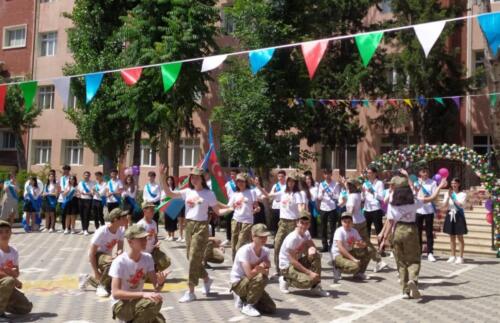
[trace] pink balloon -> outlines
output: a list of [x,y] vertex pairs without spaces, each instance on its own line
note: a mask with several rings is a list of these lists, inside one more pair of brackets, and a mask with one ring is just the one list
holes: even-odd
[[449,175],[449,172],[447,168],[441,168],[440,170],[439,168],[438,174],[442,176],[441,177],[442,179],[446,179]]
[[493,212],[488,212],[486,215],[486,219],[487,223],[491,225],[491,223],[492,225],[494,221],[493,220]]
[[132,175],[132,171],[131,168],[127,168],[124,170],[124,174],[125,176]]

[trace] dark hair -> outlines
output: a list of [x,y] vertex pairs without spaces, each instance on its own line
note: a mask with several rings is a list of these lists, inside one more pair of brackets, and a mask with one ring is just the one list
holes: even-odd
[[304,171],[303,175],[306,176],[311,176],[312,178],[312,172],[309,170],[305,170],[307,171]]
[[461,188],[461,181],[458,177],[454,177],[454,179],[453,177],[450,183],[450,185],[452,181],[453,183],[453,181],[458,183],[459,185],[459,189],[458,189],[460,192]]
[[322,170],[323,174],[332,174],[333,172],[331,168],[325,168]]
[[306,182],[305,177],[301,177],[298,184],[299,188],[300,191],[304,191],[308,200],[311,200],[311,194]]
[[135,190],[134,179],[132,175],[127,175],[125,178],[125,185],[127,185],[127,181],[130,177],[131,181],[131,185],[133,189],[132,190],[133,193]]
[[97,176],[101,176],[102,178],[103,174],[101,171],[97,171],[97,173],[96,171],[94,175]]
[[54,176],[54,181],[53,179],[52,183],[55,184],[57,183],[56,179],[56,175],[54,170],[50,170],[52,171],[49,171],[49,176],[47,178],[46,185],[47,187],[50,183],[50,179],[49,181],[50,175],[52,175]]
[[[199,175],[201,178],[202,182],[202,186],[204,189],[208,189],[209,191],[209,188],[203,175]],[[192,175],[189,175],[189,180],[188,184],[190,189],[194,189],[194,185],[192,185],[191,181],[191,177],[194,175],[190,174]]]
[[391,205],[396,206],[407,205],[416,203],[415,202],[415,200],[414,195],[412,189],[408,186],[404,186],[406,187],[395,188],[394,191],[392,199]]
[[117,169],[113,169],[109,172],[112,173],[118,173],[118,170]]
[[239,169],[231,169],[230,172],[231,173],[239,174],[240,170],[239,172]]
[[175,178],[172,176],[168,176],[166,180],[167,186],[168,184],[168,180],[171,179],[172,181],[172,185],[170,186],[171,190],[174,190],[176,185]]
[[346,185],[349,193],[360,193],[361,191],[359,187],[349,182],[347,182]]
[[421,166],[420,166],[418,170],[419,172],[424,171],[428,171],[426,172],[430,173],[430,170],[428,166],[427,165],[423,165]]
[[69,170],[67,171],[71,170],[71,167],[69,165],[65,165],[61,168],[64,170]]
[[55,176],[56,172],[54,169],[50,169],[52,170],[49,170],[49,174],[54,174]]
[[277,174],[280,175],[278,174],[283,174],[281,175],[286,176],[286,172],[283,170],[279,170]]
[[285,192],[289,192],[288,183],[291,179],[292,180],[294,181],[294,185],[292,189],[292,191],[293,193],[301,191],[299,190],[298,181],[292,178],[293,177],[288,177],[286,180],[285,188]]
[[148,173],[148,177],[155,176],[156,178],[156,173],[153,171],[149,171]]
[[370,170],[375,173],[378,173],[378,169],[374,166],[368,166],[367,169]]
[[0,222],[0,228],[8,228],[12,230],[12,229],[11,225],[7,222],[5,221],[6,222],[1,221],[3,222]]
[[90,176],[92,174],[88,171],[84,171],[83,175],[84,173],[84,175],[87,174]]
[[[69,185],[73,185],[73,187],[76,187],[78,185],[78,181],[76,177],[77,176],[71,175],[69,178],[68,183]],[[74,181],[74,184],[71,184],[72,180]]]
[[38,188],[38,184],[37,177],[35,176],[31,176],[30,178],[30,182],[32,179],[34,182],[34,187]]
[[306,176],[306,180],[308,176],[311,180],[311,184],[314,188],[315,184],[315,181],[312,175],[313,174],[308,174],[304,176]]

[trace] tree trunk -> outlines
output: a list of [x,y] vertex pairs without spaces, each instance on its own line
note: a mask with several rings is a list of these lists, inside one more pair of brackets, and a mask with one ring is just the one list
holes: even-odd
[[22,134],[18,133],[15,133],[15,139],[17,154],[17,160],[18,170],[27,170],[26,149],[23,141]]
[[108,177],[112,169],[114,169],[116,166],[116,161],[113,160],[106,156],[104,156],[103,159],[103,174]]
[[134,132],[133,145],[133,152],[132,165],[140,165],[141,163],[141,139],[142,131],[139,130]]
[[346,175],[346,155],[345,153],[346,147],[343,145],[339,146],[338,147],[339,151],[338,152],[338,163],[339,175],[343,177],[347,176]]
[[173,163],[172,167],[173,167],[172,173],[174,177],[178,178],[179,174],[180,156],[180,133],[173,138],[173,144],[172,142],[173,150]]
[[170,175],[169,163],[168,152],[168,147],[169,142],[168,141],[168,137],[166,131],[162,130],[161,129],[159,147],[159,152],[160,164],[164,165],[167,172],[166,175]]

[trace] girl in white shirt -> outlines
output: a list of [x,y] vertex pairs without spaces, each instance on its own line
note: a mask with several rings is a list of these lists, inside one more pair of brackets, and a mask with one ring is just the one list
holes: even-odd
[[134,211],[138,208],[136,200],[137,190],[137,186],[132,175],[127,175],[125,179],[122,194],[123,205],[123,209],[128,211],[129,213],[127,216],[128,221],[128,225],[125,226],[125,228],[132,224],[132,216],[134,215]]
[[63,207],[66,215],[65,224],[65,229],[64,234],[70,234],[68,233],[76,234],[75,227],[76,218],[79,213],[79,209],[78,192],[76,189],[78,182],[76,176],[73,175],[69,177],[68,184],[65,190],[62,194],[64,198]]
[[47,182],[44,187],[42,194],[44,200],[43,209],[45,216],[45,228],[42,232],[55,232],[55,213],[57,202],[58,193],[59,195],[57,182],[55,176],[55,172],[50,171]]
[[[463,235],[468,233],[464,210],[465,203],[467,197],[465,192],[460,191],[460,180],[457,178],[453,178],[451,182],[451,186],[444,198],[444,205],[447,209],[443,230],[446,233],[450,235],[451,255],[447,262],[450,263],[463,264],[464,262],[463,258],[464,248],[464,240]],[[460,256],[456,258],[456,239],[458,238],[460,246]]]
[[40,199],[42,191],[42,188],[38,186],[37,179],[35,175],[29,179],[29,184],[26,188],[24,192],[24,207],[23,209],[26,214],[26,221],[25,232],[31,232],[32,226],[36,226],[36,215],[40,210]]
[[312,237],[316,239],[318,231],[317,224],[317,218],[319,215],[319,211],[316,203],[318,195],[318,186],[311,174],[307,174],[305,177],[305,183],[309,191],[310,197],[308,203],[308,209],[312,216],[310,229],[309,230]]

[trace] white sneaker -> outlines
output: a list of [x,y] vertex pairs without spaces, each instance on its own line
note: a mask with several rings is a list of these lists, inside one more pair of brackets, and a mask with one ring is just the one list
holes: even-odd
[[96,295],[99,297],[108,297],[109,295],[108,291],[106,290],[104,286],[100,285],[99,284],[96,290]]
[[436,258],[434,257],[432,253],[429,253],[427,257],[428,259],[428,261],[432,262],[436,262]]
[[386,267],[387,267],[387,264],[385,262],[381,261],[380,261],[376,263],[374,268],[373,271],[375,273],[379,272],[380,271]]
[[71,230],[71,234],[76,234],[78,233],[74,230]]
[[65,229],[63,233],[65,234],[69,234],[69,230],[67,229]]
[[403,299],[410,299],[411,298],[409,294],[405,293],[403,293],[402,298]]
[[421,295],[418,289],[416,282],[412,280],[409,280],[408,282],[408,286],[410,289],[410,297],[414,299],[418,299],[421,298]]
[[79,277],[79,288],[81,291],[85,291],[88,285],[89,274],[81,274]]
[[84,236],[88,236],[89,234],[89,233],[86,229],[83,233]]
[[54,229],[52,229],[52,228],[47,231],[50,233],[56,232],[54,230]]
[[463,257],[457,257],[455,263],[456,264],[464,264],[464,260]]
[[369,278],[363,273],[358,273],[354,275],[353,278],[359,280],[366,280]]
[[243,302],[242,302],[240,297],[234,292],[233,291],[234,303],[235,308],[241,310],[243,306]]
[[341,281],[341,271],[335,267],[333,269],[334,279],[334,283],[337,283],[340,279]]
[[230,241],[228,240],[224,240],[221,244],[222,247],[226,247],[230,245]]
[[315,295],[322,297],[326,297],[330,296],[330,293],[326,291],[323,290],[320,284],[318,284],[313,288],[311,288],[311,292]]
[[183,243],[187,242],[186,241],[185,238],[182,238],[178,240],[178,242]]
[[285,280],[283,276],[280,276],[279,279],[279,288],[282,293],[288,294],[289,292],[288,287],[289,289],[289,286],[287,282]]
[[41,230],[41,232],[46,232],[49,230],[47,228],[43,228],[45,229]]
[[447,263],[455,263],[455,262],[457,258],[454,256],[450,256],[448,260],[447,259]]
[[243,306],[241,310],[241,313],[247,315],[247,316],[256,317],[260,316],[260,312],[256,309],[251,304],[247,304]]
[[205,283],[204,281],[203,292],[204,295],[208,295],[210,293],[210,289],[213,282],[213,280],[209,278],[208,279]]
[[171,241],[174,239],[172,237],[168,237],[167,236],[166,241]]
[[394,254],[391,250],[390,254],[390,258],[394,258]]
[[188,291],[186,291],[184,295],[180,298],[178,302],[180,303],[184,303],[191,302],[195,300],[196,300],[196,298],[195,294]]

